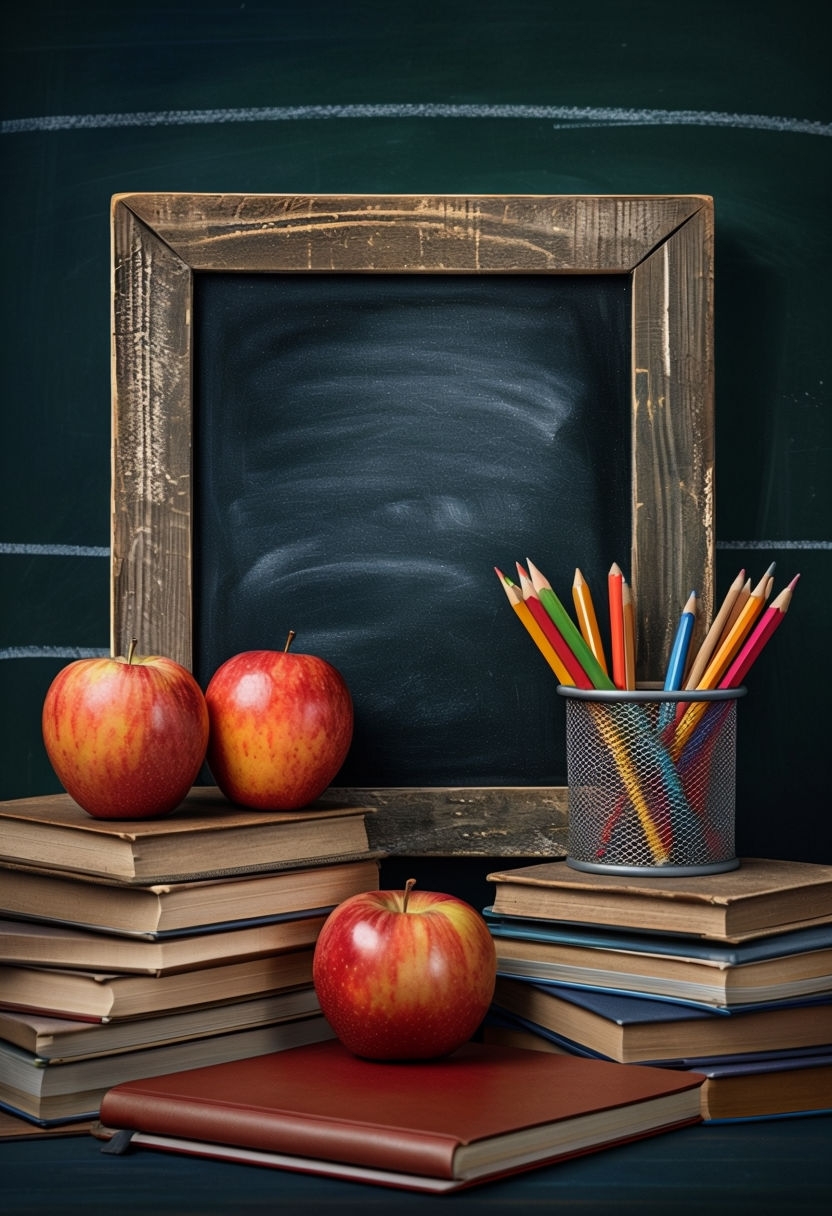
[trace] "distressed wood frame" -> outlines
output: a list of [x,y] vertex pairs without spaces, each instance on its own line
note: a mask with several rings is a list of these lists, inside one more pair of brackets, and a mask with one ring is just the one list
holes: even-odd
[[[636,591],[640,670],[654,670],[671,645],[669,608],[696,574],[703,620],[712,613],[714,529],[713,390],[713,202],[708,196],[325,196],[141,193],[116,195],[112,201],[112,424],[111,643],[114,653],[125,653],[131,636],[141,636],[143,651],[168,654],[191,667],[193,626],[192,567],[197,539],[192,528],[193,282],[195,272],[491,274],[614,274],[631,276],[631,578]],[[398,856],[541,857],[566,853],[566,791],[563,787],[332,790],[377,808],[370,829],[375,846]]]

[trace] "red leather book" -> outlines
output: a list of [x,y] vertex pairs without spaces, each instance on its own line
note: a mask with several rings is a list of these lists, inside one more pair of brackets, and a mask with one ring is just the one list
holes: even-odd
[[337,1041],[327,1041],[260,1057],[121,1084],[108,1091],[103,1100],[96,1134],[109,1139],[108,1151],[122,1151],[132,1144],[432,1192],[447,1191],[699,1121],[701,1075],[471,1042],[440,1061],[406,1063],[372,1062],[354,1057]]

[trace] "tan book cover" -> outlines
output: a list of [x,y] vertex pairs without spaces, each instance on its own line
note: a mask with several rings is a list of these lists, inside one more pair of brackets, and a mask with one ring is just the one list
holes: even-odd
[[114,933],[156,936],[295,913],[330,908],[352,895],[378,887],[378,860],[372,857],[337,863],[176,883],[125,885],[93,875],[70,874],[0,863],[0,914]]
[[194,787],[182,804],[168,816],[152,820],[104,820],[91,817],[66,793],[0,802],[0,861],[103,876],[127,883],[156,883],[227,874],[262,871],[305,863],[316,864],[367,854],[369,847],[366,824],[367,807],[317,803],[296,812],[257,811],[234,806],[214,787]]
[[4,1008],[96,1021],[128,1019],[282,991],[300,985],[312,985],[313,946],[304,949],[211,965],[161,975],[99,972],[59,967],[47,968],[0,964],[0,999]]
[[525,917],[670,932],[735,941],[819,923],[832,919],[832,866],[797,861],[749,858],[741,859],[739,868],[725,873],[702,876],[636,876],[585,872],[571,867],[562,860],[490,872],[487,879],[495,884],[494,912]]

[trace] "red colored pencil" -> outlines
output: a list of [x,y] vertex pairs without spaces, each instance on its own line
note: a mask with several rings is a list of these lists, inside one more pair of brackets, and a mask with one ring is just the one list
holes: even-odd
[[529,575],[518,563],[517,571],[524,600],[538,625],[568,672],[576,687],[583,689],[592,689],[594,685],[572,650],[555,624],[536,594]]

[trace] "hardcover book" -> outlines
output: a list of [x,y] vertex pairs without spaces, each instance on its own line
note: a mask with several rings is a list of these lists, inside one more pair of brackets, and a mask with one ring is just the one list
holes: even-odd
[[160,975],[97,972],[67,969],[0,965],[0,1007],[93,1021],[134,1018],[272,993],[303,985],[311,985],[313,952],[310,948],[211,965]]
[[[827,1047],[744,1055],[697,1062],[693,1070],[706,1078],[699,1090],[703,1122],[755,1121],[776,1118],[818,1115],[832,1113],[832,1050]],[[520,1047],[546,1053],[561,1054],[580,1049],[567,1047],[557,1036],[511,1015],[505,1016],[495,1013],[483,1028],[484,1041],[496,1045]]]
[[832,1048],[811,1056],[787,1056],[774,1060],[714,1062],[701,1069],[707,1079],[701,1089],[703,1119],[709,1121],[745,1121],[777,1117],[823,1114],[832,1112]]
[[221,928],[216,931],[152,940],[90,932],[52,924],[0,919],[0,962],[37,967],[76,968],[90,971],[131,972],[160,975],[221,962],[229,962],[314,946],[327,914],[286,917],[270,923],[256,923],[250,926]]
[[443,1060],[396,1063],[359,1060],[334,1040],[228,1065],[219,1065],[116,1086],[102,1099],[99,1132],[119,1152],[134,1144],[434,1193],[442,1193],[700,1120],[699,1075],[470,1043]]
[[781,1003],[762,1008],[727,1014],[672,1002],[560,985],[549,985],[498,977],[493,1002],[494,1009],[515,1015],[530,1025],[553,1033],[566,1049],[583,1050],[624,1063],[641,1062],[697,1066],[700,1061],[737,1054],[779,1051],[798,1048],[819,1048],[832,1043],[832,996],[821,1002]]
[[351,895],[378,887],[378,860],[369,858],[325,865],[196,881],[130,886],[93,876],[0,865],[0,913],[99,931],[153,937],[210,928],[226,923],[272,919],[286,914],[331,908]]
[[729,1009],[832,993],[832,922],[736,943],[657,933],[652,934],[496,915],[488,907],[483,911],[495,942],[499,969],[503,974],[677,1000]]
[[736,941],[832,920],[832,866],[792,861],[742,858],[739,868],[727,873],[687,877],[636,876],[585,872],[570,867],[565,861],[546,862],[489,873],[488,880],[496,884],[493,905],[495,913],[572,922],[685,934]]
[[200,1007],[153,1016],[101,1023],[60,1018],[37,1013],[0,1009],[0,1039],[19,1047],[44,1063],[57,1063],[118,1053],[255,1028],[320,1013],[320,1007],[313,986],[237,1001]]
[[233,806],[215,787],[194,787],[179,808],[164,818],[142,821],[106,820],[91,818],[67,793],[0,802],[0,861],[108,877],[127,883],[160,883],[239,873],[249,873],[364,856],[369,852],[366,818],[372,808],[320,803],[296,812],[264,812]]
[[318,1014],[266,1026],[104,1056],[47,1064],[30,1053],[0,1039],[0,1104],[12,1113],[46,1125],[97,1116],[103,1095],[113,1086],[136,1079],[225,1061],[237,1066],[243,1060],[305,1044],[331,1039],[333,1032],[322,1015]]

